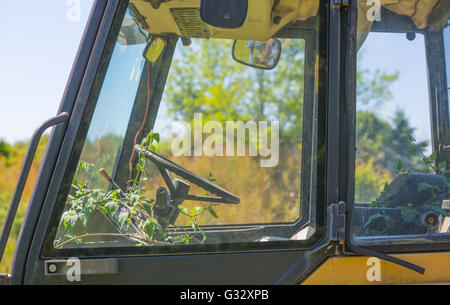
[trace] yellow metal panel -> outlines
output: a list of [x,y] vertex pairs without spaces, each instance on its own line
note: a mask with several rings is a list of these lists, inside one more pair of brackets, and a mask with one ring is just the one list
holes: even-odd
[[[450,252],[432,253],[400,254],[394,256],[415,264],[425,268],[425,273],[422,275],[409,269],[403,267],[386,261],[375,259],[369,260],[371,257],[351,257],[347,256],[330,258],[309,277],[301,284],[446,284],[450,283]],[[377,265],[373,262],[377,260],[381,263],[376,271]],[[379,279],[374,277],[375,273],[379,271]]]
[[[272,18],[272,9],[274,0],[249,0],[248,14],[243,26],[236,29],[223,29],[207,25],[210,37],[240,40],[253,40],[266,41],[287,24],[296,20],[305,20],[317,14],[319,6],[319,0],[281,0],[273,14],[281,17],[280,24],[274,24]],[[144,16],[150,27],[149,33],[155,34],[174,33],[181,36],[181,33],[173,16],[170,9],[181,8],[194,8],[198,9],[200,5],[200,0],[174,0],[163,3],[156,11],[149,3],[142,0],[132,0],[131,2],[135,5],[140,14]]]

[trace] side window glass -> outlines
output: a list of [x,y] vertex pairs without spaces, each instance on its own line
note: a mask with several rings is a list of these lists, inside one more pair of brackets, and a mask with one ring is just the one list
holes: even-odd
[[[435,68],[430,63],[432,58],[448,57],[450,50],[444,46],[442,38],[446,36],[447,26],[440,24],[437,36],[436,32],[437,22],[431,17],[433,6],[419,8],[415,15],[408,14],[409,9],[401,4],[382,6],[377,15],[372,6],[360,3],[359,11],[358,34],[359,45],[358,62],[356,147],[357,151],[355,181],[355,202],[351,229],[356,242],[379,243],[397,236],[407,235],[412,240],[414,236],[444,234],[449,232],[450,203],[448,172],[448,155],[442,145],[436,145],[448,131],[439,130],[448,125],[448,103],[448,98],[437,94],[436,101],[437,106],[430,107],[433,91],[440,90],[447,94],[447,83],[438,81],[431,75]],[[445,66],[438,69],[445,74]]]

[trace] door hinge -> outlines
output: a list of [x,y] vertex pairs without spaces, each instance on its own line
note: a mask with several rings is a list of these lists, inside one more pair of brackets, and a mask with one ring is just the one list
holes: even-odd
[[327,233],[329,241],[333,241],[342,242],[345,240],[346,222],[346,203],[342,201],[338,203],[334,203],[330,204],[327,208]]
[[5,285],[10,285],[10,283],[11,275],[6,273],[0,273],[0,286]]
[[331,3],[332,7],[335,9],[339,9],[343,7],[348,7],[350,4],[350,0],[332,0]]

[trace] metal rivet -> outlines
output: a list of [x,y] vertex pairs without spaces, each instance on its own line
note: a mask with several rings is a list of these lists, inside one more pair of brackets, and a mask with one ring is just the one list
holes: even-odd
[[50,264],[48,267],[49,272],[53,273],[57,271],[57,266],[54,264]]
[[413,32],[409,32],[407,33],[406,34],[406,38],[410,41],[411,41],[415,40],[416,36],[417,35]]
[[280,16],[275,16],[273,19],[274,24],[278,25],[281,21],[282,17]]

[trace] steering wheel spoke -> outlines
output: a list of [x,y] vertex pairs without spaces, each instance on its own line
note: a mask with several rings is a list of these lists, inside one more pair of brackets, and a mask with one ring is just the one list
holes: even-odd
[[156,165],[170,192],[171,196],[177,196],[177,188],[175,184],[176,179],[172,179],[172,173],[183,178],[188,181],[215,195],[216,196],[201,196],[188,194],[182,198],[178,198],[178,201],[191,200],[209,202],[232,204],[236,204],[240,203],[240,198],[237,196],[206,179],[188,170],[160,155],[150,150],[142,150],[138,145],[134,148],[139,152],[144,152],[146,157]]

